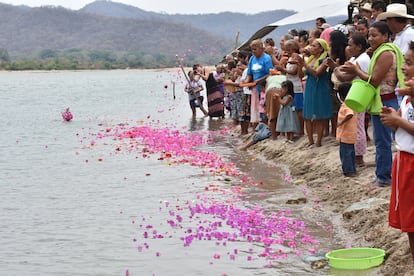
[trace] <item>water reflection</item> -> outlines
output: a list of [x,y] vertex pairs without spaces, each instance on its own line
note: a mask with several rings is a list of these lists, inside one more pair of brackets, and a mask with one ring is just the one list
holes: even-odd
[[224,125],[228,125],[229,122],[227,120],[223,119],[217,119],[213,118],[215,119],[209,119],[208,122],[208,130],[211,131],[215,131],[220,129]]
[[207,118],[202,117],[204,118],[191,117],[189,123],[188,131],[198,131],[206,129],[205,128]]
[[216,131],[229,123],[225,120],[221,119],[211,119],[208,117],[198,117],[200,118],[195,117],[191,117],[189,121],[189,125],[188,130],[191,131],[202,131],[206,130],[211,131]]

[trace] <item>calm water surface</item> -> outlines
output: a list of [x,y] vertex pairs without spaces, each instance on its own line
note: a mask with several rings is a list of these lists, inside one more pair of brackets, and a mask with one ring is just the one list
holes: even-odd
[[[114,154],[114,142],[109,139],[91,147],[91,137],[102,129],[124,123],[132,125],[143,123],[201,133],[210,130],[218,130],[231,125],[229,121],[214,121],[201,117],[191,120],[186,96],[182,91],[183,86],[175,71],[100,71],[95,72],[1,73],[0,78],[0,128],[2,132],[0,139],[0,275],[224,275],[327,275],[327,271],[316,271],[294,254],[286,259],[274,263],[272,268],[265,268],[266,260],[256,257],[261,248],[257,245],[242,242],[219,246],[213,241],[198,241],[185,248],[180,238],[164,223],[168,217],[164,203],[183,207],[185,201],[194,201],[200,196],[215,196],[218,201],[230,200],[228,194],[207,192],[204,187],[215,185],[230,192],[231,185],[199,168],[186,165],[170,165],[158,159],[157,154],[143,159],[138,152]],[[281,170],[262,163],[248,155],[238,156],[232,148],[237,138],[225,136],[216,140],[215,144],[203,147],[236,164],[253,178],[264,183],[262,187],[246,189],[245,206],[259,205],[271,209],[292,207],[284,204],[287,198],[304,196],[301,191],[283,183]],[[148,241],[149,249],[137,250],[138,245],[143,244],[140,226],[151,225],[159,231],[172,233],[169,237]],[[330,247],[332,235],[319,225],[327,222],[312,220],[308,222],[311,231],[321,243],[321,247]],[[73,122],[63,122],[60,114],[66,107],[70,107],[74,115]],[[299,219],[312,208],[307,206],[293,211]],[[239,250],[235,259],[231,259],[225,254],[235,249]],[[173,99],[173,80],[176,84],[176,99]],[[218,259],[212,257],[217,253],[224,257]],[[254,256],[253,261],[246,261],[249,255]]]

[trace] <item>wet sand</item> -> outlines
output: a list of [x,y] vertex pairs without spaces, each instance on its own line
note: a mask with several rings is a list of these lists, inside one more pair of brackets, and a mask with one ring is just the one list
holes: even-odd
[[[386,253],[385,261],[379,270],[380,275],[414,275],[414,268],[410,252],[407,235],[399,230],[388,227],[388,215],[390,188],[379,188],[372,190],[369,185],[375,178],[375,147],[372,141],[368,142],[367,153],[364,157],[365,166],[357,168],[357,176],[351,178],[343,176],[339,156],[339,146],[333,137],[325,137],[322,142],[322,147],[306,148],[307,141],[306,137],[301,137],[292,144],[285,143],[285,138],[280,136],[277,140],[267,139],[252,146],[247,150],[277,165],[284,164],[288,165],[293,185],[305,185],[310,191],[308,201],[318,201],[322,207],[320,211],[329,216],[333,224],[333,233],[335,237],[343,247],[372,247],[384,249]],[[240,143],[246,142],[252,134],[240,138]]]

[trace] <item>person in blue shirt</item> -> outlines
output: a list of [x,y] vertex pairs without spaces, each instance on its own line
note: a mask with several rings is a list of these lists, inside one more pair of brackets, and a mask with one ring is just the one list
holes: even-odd
[[[274,69],[273,68],[272,60],[270,56],[264,52],[264,45],[260,39],[256,39],[250,43],[250,47],[253,55],[251,57],[248,64],[247,77],[244,83],[249,83],[253,82],[256,83],[263,79],[266,79],[269,74],[270,69]],[[251,122],[255,128],[260,121],[260,95],[261,91],[259,85],[254,85],[250,88],[252,89],[251,102]]]

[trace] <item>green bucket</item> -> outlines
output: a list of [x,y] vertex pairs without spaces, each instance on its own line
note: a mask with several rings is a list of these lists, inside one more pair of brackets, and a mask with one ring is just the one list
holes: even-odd
[[364,112],[370,105],[374,98],[376,94],[376,88],[369,83],[369,82],[358,79],[357,80],[353,80],[352,85],[345,99],[345,103],[348,107],[357,112]]
[[339,269],[354,270],[362,270],[371,268],[382,264],[384,260],[385,255],[385,251],[381,249],[371,248],[349,248],[347,249],[341,249],[332,251],[326,254],[329,261],[329,265],[333,268]]

